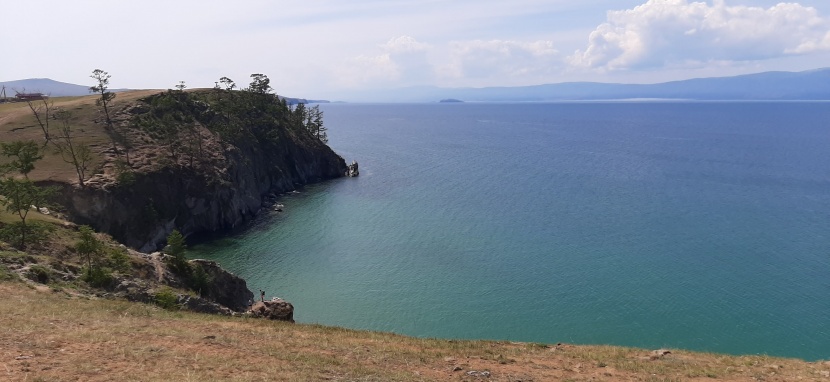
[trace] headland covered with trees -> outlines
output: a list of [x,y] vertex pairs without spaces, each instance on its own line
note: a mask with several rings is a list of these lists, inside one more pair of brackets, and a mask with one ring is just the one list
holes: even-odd
[[253,296],[244,281],[222,270],[215,262],[186,260],[186,237],[194,234],[219,233],[247,222],[278,195],[303,185],[342,176],[347,168],[345,161],[327,146],[327,134],[320,108],[290,101],[275,94],[266,74],[252,74],[249,86],[239,88],[233,80],[223,76],[212,89],[187,89],[183,81],[168,91],[132,91],[115,93],[109,90],[110,74],[98,68],[91,73],[90,97],[33,97],[0,106],[5,115],[0,121],[0,250],[0,272],[8,279],[20,278],[86,293],[105,293],[169,307],[188,306],[197,310],[224,314],[244,310]]

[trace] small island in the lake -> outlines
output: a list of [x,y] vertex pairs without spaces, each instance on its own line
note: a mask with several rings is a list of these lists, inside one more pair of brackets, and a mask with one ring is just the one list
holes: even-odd
[[442,99],[438,102],[441,103],[463,103],[464,101],[462,100],[450,98],[446,98],[448,99]]

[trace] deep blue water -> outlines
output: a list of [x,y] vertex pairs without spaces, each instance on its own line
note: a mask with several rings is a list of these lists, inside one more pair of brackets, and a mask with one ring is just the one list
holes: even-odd
[[512,104],[322,105],[332,147],[349,161],[358,159],[362,176],[305,187],[300,194],[282,198],[286,212],[265,214],[244,231],[194,248],[191,256],[212,258],[248,280],[249,287],[294,302],[297,321],[394,332],[425,337],[502,339],[548,343],[611,344],[650,348],[667,347],[739,354],[765,354],[813,359],[830,359],[830,103],[557,103],[553,104]]

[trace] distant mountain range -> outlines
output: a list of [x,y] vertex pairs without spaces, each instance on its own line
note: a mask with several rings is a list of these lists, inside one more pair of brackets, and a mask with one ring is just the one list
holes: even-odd
[[415,87],[376,91],[365,91],[342,95],[343,99],[351,101],[418,102],[437,102],[443,99],[455,99],[471,102],[532,102],[578,100],[670,99],[711,100],[830,100],[830,68],[825,68],[800,72],[768,72],[730,77],[704,78],[653,84],[625,84],[582,82],[563,83],[516,87],[458,88]]
[[89,94],[89,87],[55,81],[50,79],[40,78],[30,79],[0,82],[0,86],[5,87],[5,92],[8,97],[12,97],[18,93],[40,93],[49,94],[56,97],[63,96],[71,96],[85,94]]
[[[830,100],[830,67],[802,72],[769,72],[729,77],[703,78],[654,84],[624,84],[585,82],[575,82],[515,87],[462,88],[414,87],[395,89],[351,92],[339,94],[337,98],[354,102],[434,102],[449,99],[471,102],[534,102],[576,100],[674,99],[703,100]],[[28,79],[14,81],[0,82],[6,89],[7,95],[13,96],[15,91],[40,92],[56,96],[72,96],[89,94],[89,87],[44,79]],[[308,100],[301,98],[288,98],[289,102],[329,102],[321,100]],[[122,91],[128,89],[118,89],[112,91]]]
[[[40,93],[47,94],[54,97],[90,95],[89,86],[79,85],[61,82],[45,78],[34,78],[30,79],[0,82],[0,86],[5,86],[7,97],[13,97],[17,93]],[[109,89],[114,92],[124,91],[130,89]]]

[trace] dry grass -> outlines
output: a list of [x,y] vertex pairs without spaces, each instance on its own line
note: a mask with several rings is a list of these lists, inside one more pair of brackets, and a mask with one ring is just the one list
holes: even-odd
[[[830,364],[763,357],[736,357],[678,351],[657,360],[649,360],[649,351],[603,346],[544,345],[481,341],[455,341],[411,338],[392,334],[357,331],[313,325],[293,325],[284,323],[164,311],[152,306],[118,301],[82,299],[43,287],[31,288],[19,283],[0,283],[0,368],[0,381],[210,381],[217,380],[262,381],[413,381],[436,380],[463,381],[708,381],[713,380],[746,381],[830,380]],[[491,373],[487,378],[481,374],[469,375],[471,371]]]
[[[51,223],[56,224],[64,224],[64,221],[49,215],[43,215],[32,209],[27,218],[27,221],[34,221]],[[17,214],[11,213],[4,209],[0,209],[0,223],[12,223],[19,222],[20,220]]]
[[[89,144],[98,157],[91,168],[99,168],[105,158],[102,153],[111,147],[110,140],[104,128],[103,119],[103,114],[95,104],[97,97],[93,95],[76,97],[57,97],[50,99],[54,104],[54,110],[61,109],[70,111],[73,115],[72,124],[73,129],[79,142]],[[36,142],[44,142],[43,133],[27,104],[23,102],[12,103],[0,104],[0,141],[7,142],[32,140]],[[29,176],[34,180],[48,180],[69,183],[77,181],[77,176],[72,165],[64,162],[60,155],[49,148],[45,152],[44,159],[36,163],[36,168]],[[118,93],[112,105],[113,112],[143,97],[158,93],[160,90],[139,90]],[[52,129],[57,129],[58,121],[51,120]]]

